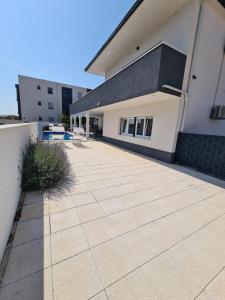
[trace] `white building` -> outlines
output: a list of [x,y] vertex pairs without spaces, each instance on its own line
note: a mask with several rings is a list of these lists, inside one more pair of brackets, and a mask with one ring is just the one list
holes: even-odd
[[60,117],[62,113],[69,114],[69,105],[73,103],[88,93],[90,89],[85,88],[51,81],[40,79],[19,75],[18,78],[18,85],[16,85],[18,106],[18,111],[21,119],[26,122],[40,121],[45,122],[49,122],[54,123],[61,122]]
[[[225,137],[225,76],[225,58],[224,54],[225,40],[225,0],[160,0],[156,1],[138,0],[122,21],[85,69],[88,72],[104,76],[106,81],[70,107],[71,119],[79,115],[96,116],[103,119],[103,139],[114,144],[169,162],[173,161],[176,149],[178,133],[194,134],[199,137],[212,135],[220,137]],[[225,160],[225,142],[224,144],[224,162]],[[212,111],[216,112],[212,118]],[[202,143],[202,149],[206,148]]]

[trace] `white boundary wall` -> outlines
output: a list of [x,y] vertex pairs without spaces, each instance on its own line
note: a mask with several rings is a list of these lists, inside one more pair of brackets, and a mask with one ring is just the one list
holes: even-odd
[[20,197],[21,193],[21,174],[19,168],[22,162],[21,158],[21,152],[25,147],[29,140],[33,141],[37,141],[37,138],[40,137],[41,132],[40,127],[40,123],[29,123],[27,124],[22,124],[4,125],[0,126],[0,261],[1,261],[8,239]]

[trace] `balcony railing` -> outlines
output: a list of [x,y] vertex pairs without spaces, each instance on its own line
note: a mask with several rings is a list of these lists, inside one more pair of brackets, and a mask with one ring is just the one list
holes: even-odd
[[179,93],[164,89],[162,85],[169,85],[179,89],[183,88],[182,87],[186,59],[186,55],[163,43],[147,53],[114,76],[70,106],[70,113],[74,114],[99,107],[108,105],[153,93],[159,91],[175,95],[179,95]]

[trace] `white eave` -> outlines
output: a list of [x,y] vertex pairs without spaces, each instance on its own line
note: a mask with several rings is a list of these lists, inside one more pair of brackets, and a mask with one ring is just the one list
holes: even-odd
[[144,0],[142,1],[137,1],[133,7],[124,18],[116,29],[103,46],[85,69],[88,72],[104,76],[106,71],[122,58],[123,56],[127,54],[128,49],[136,48],[140,43],[160,26],[164,22],[190,0]]

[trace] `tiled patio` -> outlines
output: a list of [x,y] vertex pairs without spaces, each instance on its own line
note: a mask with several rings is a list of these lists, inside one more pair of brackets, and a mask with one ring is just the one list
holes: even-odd
[[97,300],[122,300],[177,299],[220,300],[225,298],[225,183],[187,169],[161,163],[100,142],[90,141],[77,146],[67,143],[66,148],[71,161],[76,178],[74,185],[66,193],[59,193],[53,197],[45,197],[32,193],[26,195],[21,219],[18,225],[0,296],[0,300],[39,300],[43,299],[68,300],[92,299]]

